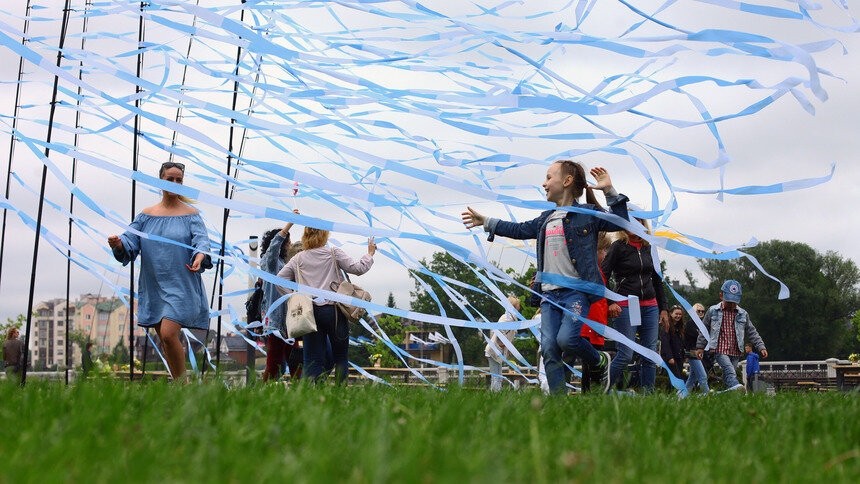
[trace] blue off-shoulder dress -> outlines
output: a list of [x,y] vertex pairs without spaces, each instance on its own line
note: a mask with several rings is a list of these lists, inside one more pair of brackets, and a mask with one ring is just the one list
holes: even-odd
[[135,230],[181,243],[193,249],[137,235],[131,232],[125,232],[120,236],[122,247],[113,250],[114,257],[125,266],[141,254],[138,288],[139,300],[137,313],[139,326],[149,327],[159,324],[164,318],[177,322],[184,328],[208,330],[209,326],[209,308],[200,272],[213,267],[210,256],[206,254],[199,272],[189,271],[185,264],[191,265],[196,254],[210,252],[209,240],[203,220],[198,213],[174,216],[156,216],[140,213],[130,225]]

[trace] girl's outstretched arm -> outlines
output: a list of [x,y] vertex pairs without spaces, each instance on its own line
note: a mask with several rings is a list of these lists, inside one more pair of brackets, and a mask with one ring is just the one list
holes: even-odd
[[532,220],[520,223],[504,221],[496,218],[486,217],[467,206],[467,211],[462,213],[463,224],[470,229],[476,227],[483,226],[485,231],[489,233],[488,237],[488,241],[493,241],[496,234],[515,239],[536,239],[542,222],[540,216]]

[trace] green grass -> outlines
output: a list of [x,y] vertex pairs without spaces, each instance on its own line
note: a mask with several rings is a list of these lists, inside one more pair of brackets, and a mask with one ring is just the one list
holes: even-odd
[[712,480],[724,482],[858,482],[860,478],[860,402],[855,394],[720,395],[679,401],[665,396],[643,397],[575,396],[551,399],[532,392],[437,391],[412,388],[393,389],[368,386],[310,388],[273,386],[229,389],[217,384],[168,385],[164,383],[132,384],[92,380],[74,387],[31,381],[25,389],[0,384],[0,482],[161,482],[165,481],[292,482],[593,482],[699,482]]

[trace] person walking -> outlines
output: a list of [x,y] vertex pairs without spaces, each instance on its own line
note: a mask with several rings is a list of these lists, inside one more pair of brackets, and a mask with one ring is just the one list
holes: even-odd
[[[262,317],[263,329],[266,334],[266,367],[263,374],[263,381],[278,380],[281,373],[280,369],[284,361],[289,361],[290,352],[298,347],[298,342],[292,339],[288,344],[285,317],[286,304],[281,304],[276,307],[272,307],[280,296],[276,284],[263,280],[262,284],[263,298],[261,305],[263,312]],[[294,223],[287,223],[283,228],[268,230],[261,239],[261,269],[276,276],[288,261],[291,244],[289,232]],[[297,208],[294,213],[299,214]]]
[[[657,350],[659,325],[668,326],[668,306],[663,281],[655,269],[655,259],[656,251],[652,251],[649,242],[626,230],[618,233],[618,239],[611,245],[601,266],[602,271],[607,280],[614,275],[615,285],[614,292],[624,296],[637,296],[639,303],[639,312],[641,316],[641,325],[637,327],[633,326],[627,300],[611,303],[608,308],[609,316],[617,316],[614,322],[614,329],[630,340],[635,341],[638,334],[639,344],[653,351]],[[610,386],[620,386],[626,369],[633,356],[633,349],[618,342],[618,351],[612,362],[610,373]],[[653,390],[656,373],[656,364],[644,356],[640,361],[639,381],[643,391],[648,392]],[[648,224],[644,219],[635,219],[649,232]]]
[[676,378],[683,378],[682,373],[684,358],[684,334],[685,328],[683,315],[684,313],[682,306],[673,306],[669,311],[668,325],[661,326],[661,356]]
[[3,344],[3,350],[5,365],[5,371],[7,379],[16,383],[20,383],[22,376],[23,366],[25,359],[24,350],[24,343],[19,338],[19,331],[17,327],[12,327],[7,330],[6,339]]
[[754,383],[757,379],[760,372],[759,358],[758,354],[755,353],[751,344],[747,343],[745,346],[746,358],[746,389],[749,393],[755,389]]
[[[685,325],[684,340],[684,345],[685,357],[689,366],[689,375],[685,382],[685,387],[688,394],[693,391],[698,387],[699,391],[705,394],[709,393],[709,388],[707,378],[707,373],[703,363],[703,359],[697,352],[697,341],[699,334],[699,330],[694,321],[690,317]],[[692,307],[700,319],[703,319],[706,312],[704,306],[700,303],[696,303]]]
[[700,334],[697,340],[697,354],[702,357],[706,345],[714,355],[715,362],[722,368],[724,382],[727,390],[734,391],[745,391],[745,387],[737,381],[737,366],[739,359],[743,354],[743,344],[745,336],[749,337],[751,345],[759,351],[763,358],[767,358],[768,353],[764,343],[746,311],[739,306],[742,293],[741,284],[734,280],[726,280],[722,286],[720,294],[721,302],[709,308],[706,312],[703,322],[710,333],[706,335]]
[[[356,275],[362,275],[370,270],[377,247],[372,236],[368,241],[367,252],[359,261],[352,260],[341,248],[327,245],[331,232],[306,226],[302,238],[303,250],[287,262],[279,272],[278,277],[295,282],[300,271],[304,286],[330,291],[333,283],[340,283],[339,270]],[[302,378],[316,382],[326,373],[326,346],[330,344],[337,383],[345,383],[348,375],[349,324],[345,315],[339,310],[334,301],[318,298],[313,301],[313,310],[317,331],[303,335],[303,361]],[[293,291],[282,286],[276,286],[282,296]]]
[[92,348],[94,345],[94,343],[88,341],[85,345],[84,350],[82,353],[82,361],[81,363],[82,375],[85,379],[94,368],[94,362],[92,356]]
[[[511,345],[518,330],[499,330],[492,332],[489,343],[485,348],[485,356],[488,360],[489,369],[491,374],[490,391],[500,391],[502,386],[503,377],[501,375],[505,362],[510,356],[511,352],[500,338],[505,338]],[[498,322],[507,322],[516,321],[516,317],[507,311],[499,318]],[[508,297],[508,300],[518,312],[521,308],[520,300],[514,297]]]
[[[210,244],[206,228],[198,210],[191,206],[189,199],[168,191],[162,191],[162,198],[159,204],[143,209],[132,221],[130,230],[118,236],[110,236],[107,240],[115,258],[125,266],[140,255],[141,259],[138,286],[139,301],[137,311],[138,325],[145,328],[154,327],[163,347],[173,381],[184,380],[186,371],[184,350],[180,340],[182,328],[205,330],[209,329],[209,307],[201,277],[202,271],[213,267],[210,255]],[[161,165],[158,176],[161,180],[182,185],[186,167],[180,163],[168,162]],[[169,239],[173,244],[159,239]]]

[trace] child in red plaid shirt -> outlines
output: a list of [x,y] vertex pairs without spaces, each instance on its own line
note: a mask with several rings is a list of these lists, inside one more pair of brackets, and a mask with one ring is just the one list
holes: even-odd
[[743,354],[745,336],[748,336],[750,344],[761,354],[763,358],[767,358],[768,354],[763,341],[749,317],[748,313],[738,305],[741,298],[741,286],[739,282],[732,280],[727,280],[722,286],[720,295],[722,302],[708,309],[702,321],[708,329],[709,334],[707,338],[700,333],[697,342],[697,352],[701,358],[706,345],[714,354],[715,362],[720,365],[723,371],[723,378],[728,390],[744,391],[745,387],[737,381],[737,368],[738,360]]

